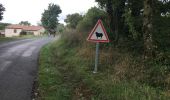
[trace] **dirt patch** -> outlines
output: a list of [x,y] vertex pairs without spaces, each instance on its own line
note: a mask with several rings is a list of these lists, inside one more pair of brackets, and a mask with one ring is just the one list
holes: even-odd
[[93,96],[94,93],[83,83],[80,83],[74,90],[73,100],[91,100]]

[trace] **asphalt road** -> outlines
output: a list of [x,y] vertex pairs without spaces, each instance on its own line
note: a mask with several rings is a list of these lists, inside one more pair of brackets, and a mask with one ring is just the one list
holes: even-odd
[[40,38],[38,39],[28,39],[15,41],[6,43],[0,44],[0,100],[31,100],[33,82],[36,77],[38,68],[38,59],[40,48],[44,45],[53,40],[52,38]]

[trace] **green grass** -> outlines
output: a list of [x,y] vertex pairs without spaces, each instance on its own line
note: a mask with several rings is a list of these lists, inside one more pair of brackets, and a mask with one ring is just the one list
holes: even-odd
[[82,57],[76,54],[79,50],[80,49],[75,47],[73,48],[69,47],[65,45],[65,41],[61,39],[61,40],[58,41],[47,45],[41,50],[39,64],[40,62],[39,73],[39,92],[40,96],[36,99],[39,100],[170,100],[170,97],[165,96],[164,91],[148,86],[149,85],[139,83],[135,81],[123,80],[125,81],[118,81],[116,80],[114,75],[111,73],[107,71],[101,71],[97,74],[93,74],[92,71],[93,63],[90,62],[83,57]]
[[44,37],[42,36],[38,36],[28,35],[24,35],[26,36],[14,37],[0,37],[0,43],[7,42],[15,40],[22,39],[35,38]]
[[58,65],[56,65],[54,64],[54,60],[52,52],[53,48],[52,49],[51,44],[50,44],[46,46],[42,49],[40,57],[40,63],[39,80],[39,84],[41,97],[40,95],[39,100],[68,100],[70,97],[70,89],[68,87],[67,83],[64,82],[63,77],[64,77],[62,72],[59,71],[60,68],[62,71],[62,66]]
[[17,38],[12,38],[0,37],[0,43],[10,41],[15,40]]
[[45,35],[40,36],[30,35],[22,35],[18,37],[15,38],[35,38],[44,37]]

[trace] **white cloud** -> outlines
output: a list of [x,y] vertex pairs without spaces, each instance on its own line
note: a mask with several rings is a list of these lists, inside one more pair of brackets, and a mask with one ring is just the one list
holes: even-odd
[[21,21],[28,21],[35,25],[36,23],[40,21],[41,17],[42,12],[43,14],[44,9],[47,9],[49,3],[51,3],[58,4],[62,10],[62,13],[59,18],[60,22],[64,23],[64,20],[67,14],[70,14],[78,12],[78,13],[82,13],[86,12],[89,8],[95,6],[93,5],[97,5],[94,1],[96,0],[70,0],[72,1],[66,0],[1,0],[1,2],[4,6],[6,9],[6,11],[4,13],[4,19],[1,21],[4,22],[16,24],[20,22]]

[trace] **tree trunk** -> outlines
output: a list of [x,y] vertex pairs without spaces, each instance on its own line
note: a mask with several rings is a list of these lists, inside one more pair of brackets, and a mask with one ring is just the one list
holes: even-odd
[[153,27],[152,21],[153,17],[153,7],[152,9],[153,0],[144,0],[144,13],[143,28],[143,32],[144,46],[144,59],[147,60],[152,59],[153,55],[153,41],[152,37]]

